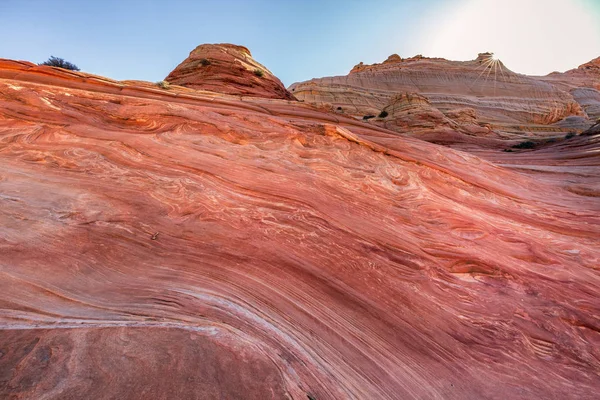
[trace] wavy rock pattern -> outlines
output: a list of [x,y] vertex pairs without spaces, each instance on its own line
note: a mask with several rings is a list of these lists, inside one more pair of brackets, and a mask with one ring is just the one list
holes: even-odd
[[287,91],[281,81],[264,66],[253,59],[251,53],[246,47],[229,44],[204,44],[199,46],[190,53],[189,57],[174,69],[164,80],[170,83],[195,89],[237,95],[292,100],[296,98]]
[[591,61],[565,73],[552,73],[545,77],[541,77],[542,80],[546,81],[563,90],[570,92],[579,104],[581,104],[587,115],[594,121],[600,119],[600,57]]
[[[476,156],[395,134],[385,129],[294,102],[221,95],[176,87],[166,90],[138,82],[116,82],[88,75],[1,59],[0,72],[0,398],[161,398],[466,399],[596,398],[600,386],[600,274],[600,206],[598,198],[567,189],[546,178],[536,180],[516,169],[497,166]],[[588,155],[596,136],[589,136],[579,151],[571,144],[571,159]],[[524,163],[536,157],[537,151],[500,155]]]
[[[564,134],[574,130],[580,132],[591,126],[589,118],[594,118],[599,107],[598,96],[597,75],[585,67],[576,82],[569,76],[539,78],[526,76],[512,72],[499,61],[492,62],[492,54],[482,52],[476,60],[464,62],[418,56],[404,60],[394,54],[381,64],[368,65],[360,64],[354,67],[349,75],[323,78],[293,84],[290,89],[297,98],[310,103],[332,105],[338,112],[361,118],[366,115],[377,115],[382,111],[396,108],[398,98],[420,96],[428,102],[420,111],[417,105],[411,114],[429,116],[434,113],[446,116],[429,120],[429,126],[414,126],[407,132],[406,119],[412,118],[404,114],[397,116],[395,111],[383,121],[373,120],[375,124],[431,141],[443,143],[460,143],[474,141],[468,136],[487,137],[492,130],[502,136],[527,133],[531,136],[544,136],[550,134]],[[455,119],[457,110],[467,110],[477,118],[465,125],[461,119]],[[569,80],[569,85],[561,83]]]

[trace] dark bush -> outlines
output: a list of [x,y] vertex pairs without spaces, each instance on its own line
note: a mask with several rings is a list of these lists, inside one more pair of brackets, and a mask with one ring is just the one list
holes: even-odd
[[502,151],[507,152],[513,152],[513,150],[511,149],[505,149]]
[[52,66],[61,68],[75,71],[79,71],[80,69],[75,65],[61,58],[51,56],[48,60],[44,62],[39,64],[40,65]]
[[383,110],[378,116],[380,118],[385,118],[389,115],[387,111]]
[[337,107],[337,110],[341,111],[342,109],[341,105],[340,107]]
[[200,61],[200,64],[203,66],[207,66],[211,64],[211,63],[208,59],[204,58],[203,57]]
[[156,85],[161,88],[166,90],[170,89],[170,85],[169,82],[163,80],[163,81],[156,82]]
[[370,118],[375,118],[375,115],[366,115],[361,119],[365,120],[372,119]]
[[531,141],[525,141],[518,144],[512,146],[512,148],[521,149],[531,149],[535,148],[536,144],[535,142]]
[[256,69],[252,72],[258,77],[262,77],[264,76],[264,72],[260,69]]
[[570,139],[576,136],[576,134],[572,132],[568,133],[565,137],[565,139]]

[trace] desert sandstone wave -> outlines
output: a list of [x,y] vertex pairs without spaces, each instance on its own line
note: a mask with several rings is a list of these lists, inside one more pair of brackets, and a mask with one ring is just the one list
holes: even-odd
[[[21,62],[0,60],[0,360],[0,396],[12,398],[119,398],[468,399],[594,399],[600,389],[600,303],[600,224],[597,182],[598,135],[581,136],[536,151],[509,153],[488,151],[490,160],[405,136],[381,127],[295,101],[222,94],[173,85],[167,90],[145,82],[123,82]],[[577,107],[567,96],[554,108],[564,113]],[[576,160],[575,172],[557,168]],[[545,112],[534,112],[528,119],[544,118]]]

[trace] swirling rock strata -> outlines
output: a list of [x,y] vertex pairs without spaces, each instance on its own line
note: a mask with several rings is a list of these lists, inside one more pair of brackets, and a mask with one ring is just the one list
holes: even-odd
[[600,57],[597,58],[574,69],[561,73],[556,72],[540,78],[541,79],[571,93],[578,103],[581,104],[586,113],[592,121],[600,120]]
[[[595,73],[588,67],[583,68],[576,86],[570,88],[553,84],[561,79],[544,79],[513,73],[490,53],[482,53],[474,61],[460,62],[417,56],[405,60],[394,54],[381,64],[365,65],[360,63],[346,76],[327,77],[293,84],[290,89],[298,99],[315,104],[330,104],[341,113],[360,118],[366,115],[377,115],[384,110],[392,115],[383,121],[375,119],[370,122],[401,132],[413,134],[423,138],[442,141],[449,135],[463,136],[461,141],[470,140],[466,136],[487,136],[492,131],[506,135],[529,133],[533,135],[563,134],[573,130],[581,131],[590,126],[589,115],[597,112],[597,89],[586,89]],[[398,96],[420,96],[428,101],[424,109],[414,112],[422,115],[443,114],[439,124],[433,123],[429,127],[406,132],[403,114],[396,121],[396,112],[388,112],[397,102]],[[455,119],[457,110],[467,110],[477,117],[464,127],[464,121]],[[449,124],[456,125],[450,132],[444,127]]]
[[187,58],[172,71],[164,80],[170,83],[195,89],[213,91],[219,93],[279,99],[294,100],[292,94],[288,92],[280,80],[275,76],[264,66],[253,59],[251,53],[246,47],[229,44],[203,44],[194,49]]
[[[510,168],[498,166],[472,155],[399,135],[389,130],[291,101],[221,95],[172,85],[168,90],[143,82],[124,82],[0,59],[0,397],[34,399],[128,398],[459,399],[596,398],[600,387],[599,287],[600,225],[598,196],[560,186],[577,178],[568,168],[532,177],[518,167],[542,152],[567,168],[574,159],[591,174],[598,169],[591,136],[574,138],[568,153],[552,150],[501,154]],[[472,111],[463,111],[456,117],[468,122]]]

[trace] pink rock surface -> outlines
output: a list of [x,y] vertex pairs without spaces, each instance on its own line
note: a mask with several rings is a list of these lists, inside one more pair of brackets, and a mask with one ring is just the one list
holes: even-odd
[[271,359],[257,349],[235,337],[228,338],[228,332],[217,328],[199,329],[175,325],[137,324],[113,324],[88,328],[84,326],[63,327],[59,329],[12,329],[0,331],[0,337],[4,345],[1,374],[3,398],[118,399],[235,399],[250,398],[283,399],[286,395],[279,371]]
[[[595,399],[600,389],[600,272],[600,204],[594,192],[571,190],[549,178],[555,173],[522,172],[517,166],[552,158],[566,180],[579,178],[568,169],[572,162],[597,174],[597,134],[519,154],[496,152],[496,164],[467,153],[406,137],[389,130],[292,101],[222,95],[173,86],[169,91],[142,82],[122,82],[25,63],[0,59],[0,371],[0,398],[118,398],[469,399]],[[584,178],[578,185],[587,191],[593,184]],[[465,121],[471,111],[455,112]]]

